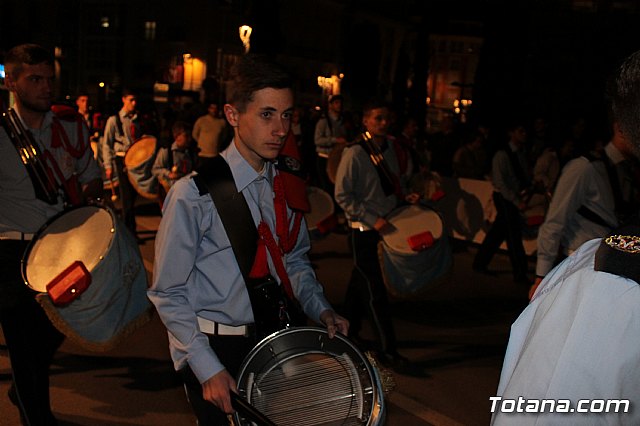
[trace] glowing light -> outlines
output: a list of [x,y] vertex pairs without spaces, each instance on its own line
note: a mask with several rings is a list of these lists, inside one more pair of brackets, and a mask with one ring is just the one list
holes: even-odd
[[248,53],[250,48],[250,38],[252,31],[252,27],[251,27],[247,25],[243,25],[239,27],[239,35],[244,47],[245,47],[245,52]]

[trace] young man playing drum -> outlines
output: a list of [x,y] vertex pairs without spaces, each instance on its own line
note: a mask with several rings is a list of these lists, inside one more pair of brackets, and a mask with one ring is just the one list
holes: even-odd
[[135,92],[125,88],[122,95],[122,108],[117,114],[109,117],[106,123],[101,148],[106,180],[110,181],[117,176],[119,183],[120,196],[122,204],[122,218],[128,228],[136,237],[135,204],[137,194],[126,173],[124,162],[125,154],[129,147],[133,145],[142,133],[136,110],[137,99]]
[[[366,313],[379,340],[379,349],[381,361],[402,373],[412,372],[413,368],[407,360],[397,352],[396,339],[390,314],[387,292],[383,280],[378,258],[377,246],[382,234],[391,230],[392,225],[384,218],[404,200],[414,203],[418,201],[418,194],[413,193],[406,196],[400,186],[399,169],[392,141],[388,138],[389,110],[384,102],[374,101],[367,104],[363,109],[363,124],[366,132],[358,141],[345,149],[336,173],[335,199],[344,211],[351,229],[351,240],[354,257],[354,265],[345,300],[345,312],[352,322],[352,337],[357,337],[360,327],[361,316]],[[375,166],[371,158],[381,159],[380,166]]]
[[[251,259],[256,258],[248,278],[273,277],[277,287],[282,288],[289,298],[294,297],[311,319],[326,326],[331,337],[337,332],[348,333],[348,321],[335,313],[327,301],[308,260],[309,240],[304,221],[296,223],[294,219],[299,214],[293,211],[287,193],[289,188],[274,164],[284,145],[294,107],[291,77],[277,65],[259,56],[245,55],[234,68],[224,112],[234,131],[234,138],[230,146],[212,163],[192,177],[178,180],[171,189],[165,201],[162,220],[157,234],[154,268],[154,281],[148,293],[169,333],[171,356],[185,383],[189,401],[201,425],[228,425],[227,414],[233,412],[230,393],[236,390],[235,378],[244,358],[258,342],[257,325],[277,318],[265,318],[255,313],[259,305],[252,303],[253,280],[245,280],[240,258],[248,255],[230,242],[232,235],[247,234],[253,226],[258,227],[257,253],[248,253]],[[229,216],[223,216],[224,203],[214,203],[212,197],[202,182],[214,166],[228,169],[235,199],[244,197],[249,223],[239,229],[227,228]],[[232,216],[242,213],[234,211]]]
[[[32,146],[26,138],[17,136],[10,138],[4,127],[6,125],[11,133],[12,126],[4,122],[0,132],[0,321],[9,353],[12,368],[13,384],[9,391],[9,398],[19,409],[24,425],[57,425],[50,406],[48,370],[53,356],[63,339],[63,335],[55,329],[34,297],[34,293],[25,285],[21,275],[21,260],[27,246],[35,233],[52,217],[63,211],[64,203],[60,194],[60,187],[67,184],[76,174],[82,191],[82,198],[98,198],[102,192],[100,171],[93,157],[86,126],[78,126],[79,116],[58,117],[51,110],[53,97],[54,61],[52,53],[37,45],[27,44],[14,47],[5,55],[6,85],[16,98],[14,108],[23,124],[33,136],[34,148],[43,154],[39,161],[46,164],[52,173],[51,192],[30,178],[32,163],[24,165],[16,147]],[[46,201],[36,196],[44,192],[53,194]]]

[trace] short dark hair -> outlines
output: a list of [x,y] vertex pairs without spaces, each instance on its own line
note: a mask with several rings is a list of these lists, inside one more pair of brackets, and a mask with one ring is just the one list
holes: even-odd
[[35,65],[43,63],[53,66],[55,58],[51,52],[40,45],[34,44],[21,44],[10,49],[5,55],[5,65],[8,73],[15,79],[22,71],[22,64]]
[[617,122],[623,132],[632,146],[635,154],[640,156],[640,50],[627,57],[608,79],[605,93],[608,101],[613,121]]
[[293,86],[293,81],[291,75],[280,65],[267,56],[255,54],[246,54],[240,58],[238,62],[234,65],[231,71],[231,79],[228,84],[227,91],[227,102],[231,104],[241,112],[244,112],[247,104],[252,101],[255,92],[266,88],[285,89],[291,89]]
[[122,89],[122,93],[121,97],[133,96],[135,97],[137,96],[137,92],[133,89],[128,87],[126,87]]
[[190,124],[184,121],[176,121],[172,126],[172,134],[175,136],[180,133],[183,132],[190,136],[191,134],[191,128]]
[[368,115],[371,111],[375,109],[386,108],[390,110],[391,108],[389,102],[383,100],[378,98],[374,98],[367,101],[363,106],[363,116],[364,116]]

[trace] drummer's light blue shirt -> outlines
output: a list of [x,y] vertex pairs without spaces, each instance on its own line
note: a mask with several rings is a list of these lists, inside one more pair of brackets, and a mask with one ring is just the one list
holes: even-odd
[[[225,368],[210,347],[207,336],[198,330],[197,316],[220,323],[236,326],[254,322],[248,293],[229,241],[217,211],[209,194],[201,195],[193,180],[188,176],[173,184],[164,203],[163,215],[156,238],[153,283],[148,293],[168,331],[171,355],[176,369],[189,365],[201,383]],[[230,166],[236,186],[244,195],[256,225],[263,218],[275,235],[275,220],[271,180],[276,172],[274,165],[267,162],[262,174],[257,173],[239,153],[234,142],[221,154]],[[331,308],[324,295],[323,288],[316,278],[307,256],[310,245],[304,218],[296,247],[283,258],[296,297],[309,317],[318,323],[321,311]],[[269,258],[270,273],[277,278],[272,262]]]
[[[398,200],[395,194],[386,195],[383,190],[378,173],[365,149],[358,143],[344,149],[336,174],[335,190],[334,195],[336,201],[344,211],[349,222],[362,222],[371,229],[379,217],[386,217],[398,204]],[[388,141],[387,146],[383,153],[385,161],[392,172],[399,176],[399,169],[392,141]]]

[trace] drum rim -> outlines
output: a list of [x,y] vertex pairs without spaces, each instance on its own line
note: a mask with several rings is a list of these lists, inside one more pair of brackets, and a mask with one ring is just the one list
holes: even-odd
[[[116,229],[115,213],[108,207],[95,204],[84,205],[76,206],[60,211],[50,218],[37,230],[32,239],[28,244],[22,256],[20,266],[21,274],[24,284],[28,286],[32,290],[41,293],[41,291],[35,289],[29,282],[27,275],[27,268],[28,262],[31,252],[35,245],[42,235],[46,232],[47,228],[63,216],[73,211],[88,208],[94,208],[97,210],[105,210],[110,216],[113,224],[112,229]],[[109,249],[114,242],[113,238],[109,245]],[[102,262],[104,258],[99,260],[98,264]]]
[[[325,328],[314,326],[303,326],[299,327],[292,327],[275,332],[267,336],[257,343],[245,358],[242,363],[236,378],[236,381],[240,394],[246,393],[247,389],[240,388],[246,380],[244,376],[251,362],[262,352],[268,351],[277,362],[283,360],[278,360],[279,354],[273,354],[269,349],[270,345],[277,339],[292,335],[299,333],[314,333],[321,337],[328,337],[328,332]],[[373,403],[369,412],[369,417],[367,421],[367,425],[376,425],[380,420],[384,419],[385,414],[384,401],[384,395],[378,375],[374,367],[364,353],[346,337],[337,332],[333,339],[338,339],[339,343],[344,345],[359,356],[358,360],[365,369],[367,374],[371,381],[373,396]],[[315,349],[311,351],[307,347],[304,355],[312,352],[329,356],[334,356],[337,354],[321,349]],[[234,415],[234,420],[240,425],[240,415],[237,411]],[[296,348],[296,345],[288,348],[290,350]],[[284,360],[288,359],[286,356]]]

